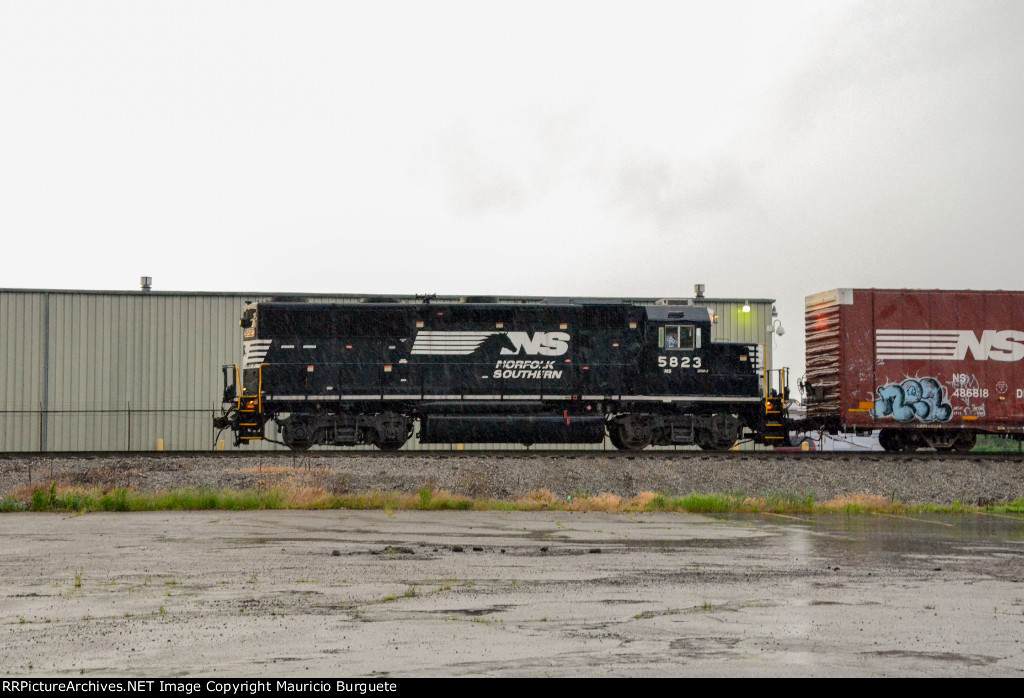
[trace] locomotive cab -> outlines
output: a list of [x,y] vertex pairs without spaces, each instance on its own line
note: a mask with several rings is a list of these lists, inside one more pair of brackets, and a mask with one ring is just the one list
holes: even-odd
[[678,320],[670,320],[668,325],[657,325],[657,347],[655,375],[659,377],[657,384],[670,394],[695,390],[699,376],[708,373],[707,363],[703,345],[703,337],[709,333],[710,322],[706,327],[696,322],[677,324]]
[[734,366],[724,366],[718,357],[721,345],[711,343],[711,313],[707,308],[688,306],[655,306],[647,308],[649,328],[647,335],[647,345],[643,361],[643,369],[649,393],[655,395],[709,395],[721,390],[720,380],[725,379],[727,384],[734,383],[735,374],[741,370]]

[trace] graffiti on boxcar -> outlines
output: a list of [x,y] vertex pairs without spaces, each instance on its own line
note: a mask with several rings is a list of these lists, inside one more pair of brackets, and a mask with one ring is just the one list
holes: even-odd
[[989,389],[981,386],[980,382],[974,374],[960,373],[954,373],[951,382],[953,398],[961,400],[963,404],[955,406],[954,411],[955,416],[971,416],[982,418],[986,417],[986,407],[983,400],[989,397]]
[[891,382],[879,387],[871,414],[875,418],[890,417],[900,422],[905,423],[916,420],[923,422],[948,422],[953,416],[953,407],[948,401],[946,388],[934,377],[908,378],[900,382]]

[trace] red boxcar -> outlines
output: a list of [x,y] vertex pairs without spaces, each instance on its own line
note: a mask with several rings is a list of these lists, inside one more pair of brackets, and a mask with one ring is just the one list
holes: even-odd
[[806,398],[808,427],[830,431],[879,430],[879,442],[886,450],[901,451],[929,445],[940,450],[970,450],[979,432],[1023,437],[1024,425],[1024,292],[992,291],[838,289],[806,297],[805,310],[806,336]]

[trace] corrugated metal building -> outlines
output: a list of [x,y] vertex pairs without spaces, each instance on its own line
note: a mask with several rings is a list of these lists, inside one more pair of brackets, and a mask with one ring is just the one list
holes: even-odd
[[[88,291],[0,289],[0,452],[206,450],[217,448],[211,423],[222,393],[221,365],[237,363],[241,355],[241,334],[237,324],[244,304],[283,294],[134,291]],[[719,317],[712,333],[714,340],[755,342],[765,345],[765,364],[771,368],[772,299],[697,299],[688,302],[713,308]],[[351,303],[380,297],[348,294],[302,296],[310,301]],[[498,301],[537,301],[539,297],[508,297]],[[633,298],[621,302],[652,303],[658,299]],[[438,296],[435,302],[464,300],[455,296]],[[418,302],[414,296],[397,296],[399,302]],[[254,448],[281,448],[266,442]],[[407,448],[428,448],[411,441]],[[229,438],[218,446],[232,449]]]

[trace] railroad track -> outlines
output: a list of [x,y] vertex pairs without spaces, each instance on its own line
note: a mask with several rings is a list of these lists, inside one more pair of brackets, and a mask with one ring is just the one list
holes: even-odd
[[643,459],[741,461],[745,460],[800,461],[849,461],[876,462],[953,461],[957,462],[1024,461],[1024,452],[948,453],[922,450],[910,453],[887,453],[879,451],[824,451],[806,452],[794,451],[780,452],[769,450],[706,451],[694,449],[650,449],[636,452],[613,450],[500,450],[419,450],[384,452],[373,449],[360,450],[338,449],[300,452],[284,451],[158,451],[19,452],[0,453],[0,460],[111,460],[131,458],[178,459],[187,458],[208,458],[228,460],[256,459],[268,461],[297,461],[308,462],[339,459],[392,459],[399,460],[429,458],[458,459],[488,458],[507,459],[574,459],[588,457],[599,457],[606,460],[624,460]]

